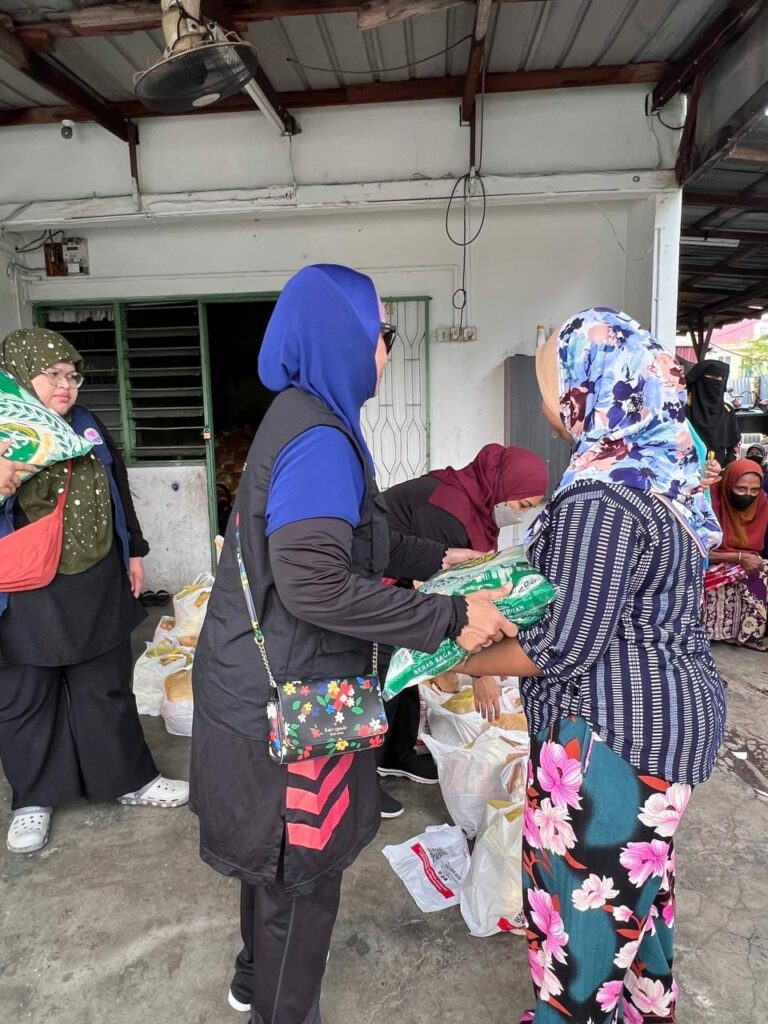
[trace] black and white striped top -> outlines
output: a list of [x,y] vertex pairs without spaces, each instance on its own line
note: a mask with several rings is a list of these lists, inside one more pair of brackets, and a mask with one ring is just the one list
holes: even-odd
[[559,596],[542,621],[519,635],[522,648],[543,671],[543,677],[522,679],[521,689],[530,731],[535,735],[564,714],[580,714],[612,749],[640,771],[669,780],[694,784],[709,778],[724,731],[726,704],[724,691],[701,620],[703,558],[688,532],[660,499],[622,486],[587,482],[575,484],[559,494],[551,506],[549,523],[528,552],[533,565],[559,587]]

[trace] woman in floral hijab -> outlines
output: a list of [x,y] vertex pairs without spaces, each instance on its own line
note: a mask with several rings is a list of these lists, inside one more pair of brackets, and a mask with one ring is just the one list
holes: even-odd
[[528,535],[528,554],[533,565],[557,584],[560,596],[539,624],[467,660],[470,674],[519,674],[531,741],[522,859],[529,964],[537,1003],[521,1021],[615,1022],[617,1014],[628,1024],[674,1019],[678,987],[672,975],[675,861],[673,838],[695,785],[709,778],[724,731],[725,696],[700,619],[705,555],[720,539],[720,530],[700,487],[701,466],[685,419],[685,388],[680,367],[655,339],[624,313],[595,307],[573,317],[538,351],[537,370],[545,418],[572,447],[572,459],[554,494]]

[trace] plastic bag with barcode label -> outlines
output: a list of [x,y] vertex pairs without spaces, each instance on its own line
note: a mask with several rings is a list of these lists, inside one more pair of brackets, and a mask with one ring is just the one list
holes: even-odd
[[422,912],[434,912],[459,904],[462,884],[469,870],[470,858],[467,842],[460,828],[446,824],[427,828],[425,832],[399,845],[387,845],[382,852]]

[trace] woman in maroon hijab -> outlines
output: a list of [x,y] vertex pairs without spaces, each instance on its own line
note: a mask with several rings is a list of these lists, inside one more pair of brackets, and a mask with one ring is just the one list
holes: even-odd
[[[747,458],[729,463],[721,482],[712,487],[712,499],[714,510],[723,531],[723,541],[720,548],[710,554],[711,569],[707,575],[709,582],[706,598],[706,626],[710,639],[746,646],[757,650],[768,651],[768,563],[764,558],[768,537],[768,498],[763,490],[763,468]],[[743,575],[718,585],[712,585],[724,566],[740,567]]]
[[[486,552],[496,548],[501,527],[521,522],[521,513],[543,501],[548,484],[548,471],[545,463],[538,455],[524,448],[488,443],[471,462],[459,470],[449,467],[391,487],[383,495],[390,527],[400,532],[440,542],[449,547]],[[418,688],[404,690],[388,710],[390,726],[379,774],[405,777],[421,783],[437,783],[437,771],[431,756],[414,754],[419,724]],[[491,676],[475,680],[475,699],[478,709],[491,720],[498,712],[499,688]],[[385,816],[395,816],[403,808],[382,790],[382,806]]]

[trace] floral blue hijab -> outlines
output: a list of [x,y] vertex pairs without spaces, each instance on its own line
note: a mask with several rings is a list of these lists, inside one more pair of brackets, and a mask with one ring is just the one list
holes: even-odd
[[[721,529],[699,485],[703,470],[685,416],[686,387],[682,368],[648,331],[622,312],[598,306],[571,317],[550,342],[557,347],[559,414],[573,441],[571,460],[552,497],[574,483],[595,480],[658,495],[692,534],[704,556],[721,541]],[[549,514],[546,509],[533,524],[525,541],[529,545],[545,525]]]

